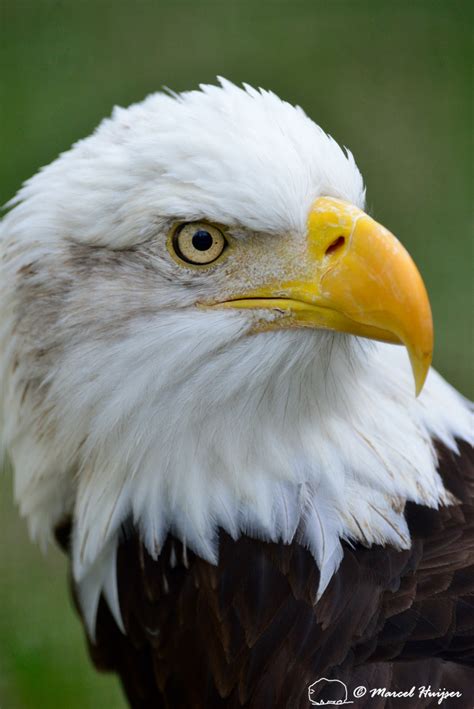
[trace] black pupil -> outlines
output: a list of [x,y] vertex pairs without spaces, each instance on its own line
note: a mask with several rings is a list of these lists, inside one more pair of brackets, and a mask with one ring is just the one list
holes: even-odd
[[201,251],[205,251],[211,248],[213,243],[213,239],[210,233],[206,230],[200,229],[195,232],[192,238],[192,244],[195,249]]

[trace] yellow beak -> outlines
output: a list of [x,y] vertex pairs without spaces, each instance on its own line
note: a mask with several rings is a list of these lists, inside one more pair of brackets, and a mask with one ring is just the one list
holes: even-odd
[[268,283],[219,305],[222,307],[277,310],[283,317],[277,318],[265,327],[316,327],[340,331],[368,338],[406,345],[413,370],[417,395],[421,391],[432,359],[433,339],[431,310],[425,287],[416,266],[405,249],[391,233],[358,208],[337,199],[322,197],[314,202],[308,218],[306,256],[296,278]]

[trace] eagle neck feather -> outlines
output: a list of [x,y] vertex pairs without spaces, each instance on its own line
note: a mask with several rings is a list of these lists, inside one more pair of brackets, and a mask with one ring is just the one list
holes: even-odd
[[[309,334],[296,338],[292,332],[273,334],[271,355],[265,333],[254,338],[242,337],[238,316],[234,321],[233,346],[222,348],[219,340],[202,347],[202,367],[177,372],[170,368],[156,399],[135,383],[137,408],[128,412],[130,425],[120,421],[108,439],[99,418],[95,426],[97,440],[89,441],[88,467],[78,478],[73,545],[74,573],[91,636],[101,591],[120,625],[120,613],[113,579],[116,548],[125,521],[137,528],[149,553],[157,559],[169,532],[209,563],[218,563],[218,533],[221,528],[234,538],[244,535],[268,541],[299,542],[310,550],[320,571],[319,599],[342,560],[342,539],[409,549],[410,537],[404,514],[407,500],[435,508],[454,500],[441,482],[432,440],[436,438],[455,451],[455,438],[472,438],[471,414],[464,400],[432,370],[424,393],[418,400],[414,397],[408,360],[402,348],[368,343],[328,333]],[[183,320],[183,330],[196,326]],[[122,402],[114,402],[118,410],[124,411]],[[97,449],[97,441],[109,441]]]

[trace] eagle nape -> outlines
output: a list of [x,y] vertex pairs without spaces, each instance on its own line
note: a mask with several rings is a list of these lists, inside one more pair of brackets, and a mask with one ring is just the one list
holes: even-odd
[[126,109],[118,108],[91,134],[23,184],[0,225],[0,435],[14,470],[16,499],[33,537],[43,544],[54,535],[70,559],[72,590],[95,667],[119,674],[130,707],[291,709],[347,701],[368,709],[399,706],[396,693],[424,685],[432,693],[410,697],[409,709],[435,706],[442,691],[461,709],[471,706],[474,653],[474,492],[473,419],[471,405],[432,369],[433,332],[430,306],[423,280],[407,251],[389,231],[365,213],[365,188],[354,158],[302,112],[270,92],[219,80],[219,84],[174,96],[159,92]]

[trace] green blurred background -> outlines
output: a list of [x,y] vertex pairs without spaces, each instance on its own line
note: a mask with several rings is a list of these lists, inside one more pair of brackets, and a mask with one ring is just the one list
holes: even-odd
[[[435,365],[462,392],[473,397],[473,263],[470,202],[472,193],[470,88],[472,3],[452,0],[351,0],[193,1],[109,0],[0,0],[0,109],[2,152],[0,202],[12,197],[22,182],[77,139],[88,134],[115,104],[126,105],[165,85],[177,91],[196,87],[199,82],[213,82],[217,74],[274,90],[289,101],[297,103],[340,142],[351,148],[367,183],[369,210],[405,242],[425,278],[434,312],[436,338]],[[125,706],[116,679],[96,674],[89,666],[81,629],[72,610],[66,586],[66,563],[55,549],[45,557],[28,542],[25,527],[13,508],[10,475],[0,476],[0,705],[2,709],[117,708]]]

